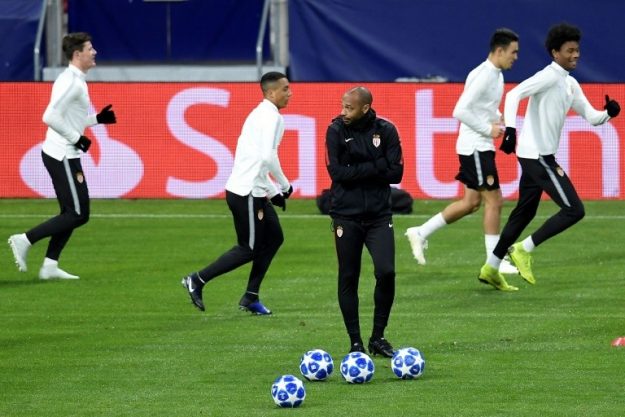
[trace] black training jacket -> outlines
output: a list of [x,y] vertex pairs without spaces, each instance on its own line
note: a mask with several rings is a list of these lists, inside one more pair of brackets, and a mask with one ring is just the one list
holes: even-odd
[[400,141],[395,125],[377,117],[374,110],[370,109],[361,119],[346,126],[340,116],[335,118],[327,129],[326,138],[326,161],[327,169],[332,180],[330,216],[342,218],[371,219],[391,215],[390,184],[399,184],[403,175],[403,159]]

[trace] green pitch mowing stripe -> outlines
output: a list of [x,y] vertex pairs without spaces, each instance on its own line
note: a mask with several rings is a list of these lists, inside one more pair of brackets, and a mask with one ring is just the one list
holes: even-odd
[[[625,202],[586,202],[587,217],[574,227],[537,248],[534,266],[538,284],[529,287],[520,277],[508,276],[508,282],[521,288],[516,294],[500,293],[478,283],[477,274],[485,258],[480,212],[441,230],[430,238],[426,267],[415,263],[402,232],[441,210],[448,201],[414,201],[415,215],[395,217],[397,284],[395,303],[386,336],[396,347],[415,346],[426,356],[426,371],[420,380],[400,381],[393,376],[388,359],[374,358],[376,372],[371,383],[356,386],[344,383],[337,368],[349,345],[336,300],[336,261],[329,218],[318,214],[313,200],[290,200],[286,213],[279,212],[286,239],[261,288],[261,298],[274,312],[273,317],[254,317],[236,309],[247,279],[249,265],[210,282],[204,290],[206,313],[195,311],[179,282],[183,274],[200,269],[234,244],[232,222],[224,200],[93,200],[91,222],[76,231],[61,258],[61,267],[82,277],[76,282],[41,282],[35,278],[45,251],[45,241],[34,246],[29,255],[27,274],[16,271],[8,245],[0,245],[0,416],[283,416],[287,414],[311,416],[618,416],[625,410],[625,348],[611,347],[610,341],[625,334],[625,264],[623,248]],[[298,410],[277,409],[269,393],[274,378],[285,373],[297,375],[300,355],[313,348],[321,348],[333,355],[336,370],[327,382],[305,382],[307,398]],[[58,210],[54,200],[0,200],[0,237],[23,231]],[[365,251],[360,288],[361,327],[366,338],[371,331],[373,275],[371,262]],[[555,205],[545,200],[529,231],[557,210]],[[514,204],[506,202],[504,219]]]

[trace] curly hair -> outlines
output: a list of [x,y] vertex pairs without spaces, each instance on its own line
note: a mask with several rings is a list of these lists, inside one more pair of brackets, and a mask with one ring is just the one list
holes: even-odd
[[545,42],[545,46],[549,55],[552,56],[552,50],[560,50],[563,44],[570,41],[579,42],[581,38],[581,33],[580,29],[567,23],[563,23],[552,26],[547,35]]

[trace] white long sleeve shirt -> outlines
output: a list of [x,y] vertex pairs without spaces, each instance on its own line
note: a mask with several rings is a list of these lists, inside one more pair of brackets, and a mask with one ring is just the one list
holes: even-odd
[[270,174],[279,185],[281,192],[286,192],[290,185],[282,170],[278,156],[278,148],[284,132],[284,121],[276,106],[265,98],[248,116],[243,125],[237,144],[232,172],[225,186],[226,190],[241,196],[245,196],[251,193],[255,197],[272,197],[279,192],[268,174]]
[[491,135],[492,124],[500,121],[501,114],[498,110],[504,90],[504,81],[501,69],[498,68],[488,59],[472,70],[467,77],[464,89],[453,111],[453,116],[461,122],[456,147],[456,152],[461,155],[470,155],[476,151],[494,151],[495,149]]
[[603,124],[610,119],[606,111],[599,111],[593,108],[585,96],[578,82],[564,69],[556,63],[552,63],[515,87],[507,93],[505,101],[504,118],[506,127],[516,127],[516,118],[520,100],[530,96],[521,133],[518,137],[516,153],[519,158],[537,159],[542,155],[554,155],[558,149],[562,129],[568,112],[571,108],[586,120],[593,125]]
[[97,124],[96,114],[88,115],[90,100],[85,79],[87,75],[71,64],[56,79],[52,88],[51,99],[43,115],[43,122],[48,125],[45,141],[42,146],[43,152],[55,159],[61,161],[65,157],[69,159],[80,158],[81,152],[74,145],[84,132],[85,128]]

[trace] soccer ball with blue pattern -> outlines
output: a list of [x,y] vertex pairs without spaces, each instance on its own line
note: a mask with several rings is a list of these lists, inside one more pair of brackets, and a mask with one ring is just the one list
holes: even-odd
[[305,353],[300,360],[300,372],[308,381],[321,381],[327,379],[332,373],[334,368],[333,359],[329,353],[321,349],[315,349]]
[[412,347],[407,347],[397,350],[394,354],[391,361],[392,370],[396,376],[402,379],[413,379],[418,378],[423,374],[425,367],[425,359],[419,350]]
[[271,389],[271,394],[274,401],[279,407],[294,408],[299,407],[304,401],[306,394],[304,386],[302,381],[293,375],[284,375],[277,378],[274,382]]
[[367,354],[359,352],[351,352],[342,359],[340,371],[343,377],[349,383],[359,384],[369,382],[373,377],[375,369],[374,364],[370,357]]

